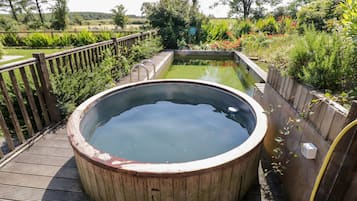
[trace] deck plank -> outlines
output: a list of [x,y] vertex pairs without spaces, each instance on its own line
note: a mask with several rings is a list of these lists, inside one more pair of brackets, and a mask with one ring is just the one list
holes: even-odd
[[71,192],[60,191],[44,189],[30,188],[26,187],[14,186],[0,184],[0,200],[6,200],[29,201],[52,201],[56,200],[57,201],[89,201],[88,197],[84,194],[83,193]]
[[54,139],[49,139],[51,140],[46,139],[42,139],[37,142],[36,141],[36,146],[44,147],[61,148],[65,148],[71,150],[71,146],[68,141],[66,138],[66,140]]
[[39,155],[50,156],[65,157],[69,158],[73,156],[73,152],[72,149],[68,148],[45,147],[34,145],[29,149],[24,152],[25,153],[33,155]]
[[33,155],[25,152],[21,154],[16,158],[14,160],[15,162],[31,164],[47,165],[56,166],[75,167],[76,167],[76,163],[75,162],[74,157],[63,157],[53,156],[37,155]]
[[26,187],[32,188],[36,188],[54,190],[73,192],[82,193],[83,191],[80,184],[79,180],[60,178],[43,176],[31,175],[11,173],[4,172],[0,172],[0,184],[6,185]]
[[74,179],[79,179],[79,175],[77,169],[78,168],[70,167],[52,166],[48,165],[32,164],[23,163],[11,162],[1,169],[0,168],[0,172],[4,172],[22,174],[53,177],[61,178]]

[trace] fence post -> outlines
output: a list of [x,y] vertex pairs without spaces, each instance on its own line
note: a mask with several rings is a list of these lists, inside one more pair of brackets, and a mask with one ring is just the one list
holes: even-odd
[[57,101],[55,96],[51,93],[51,86],[49,74],[48,69],[46,62],[44,53],[34,53],[33,56],[37,60],[36,64],[39,78],[40,78],[41,86],[42,90],[48,110],[50,117],[52,123],[58,122],[62,119],[61,118],[60,112],[56,105],[57,105]]
[[114,55],[117,56],[118,56],[119,53],[118,42],[116,37],[113,37],[112,40],[113,40],[114,50]]

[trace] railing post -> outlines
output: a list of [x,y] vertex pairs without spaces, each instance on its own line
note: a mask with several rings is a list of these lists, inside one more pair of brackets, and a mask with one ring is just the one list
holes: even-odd
[[114,50],[114,55],[117,56],[118,56],[119,52],[118,42],[116,37],[113,37],[112,40],[113,40]]
[[141,40],[139,41],[145,40],[146,35],[145,37],[144,32],[140,32],[139,40]]
[[49,74],[48,69],[46,62],[44,53],[34,53],[33,56],[37,60],[36,64],[39,78],[40,78],[41,86],[42,90],[48,110],[50,117],[52,123],[57,122],[59,122],[61,119],[60,111],[57,107],[57,102],[56,98],[51,92],[51,86]]

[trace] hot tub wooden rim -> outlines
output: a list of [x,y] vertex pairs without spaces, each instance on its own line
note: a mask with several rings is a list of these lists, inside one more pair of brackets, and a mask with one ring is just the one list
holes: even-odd
[[89,163],[112,172],[117,172],[117,173],[130,175],[143,177],[154,178],[179,178],[193,176],[200,174],[208,173],[212,172],[229,167],[231,167],[235,164],[245,160],[255,154],[255,152],[259,152],[260,154],[261,150],[260,147],[261,147],[263,143],[261,142],[256,148],[251,150],[242,156],[223,164],[211,167],[205,169],[201,169],[192,171],[180,172],[171,173],[167,172],[162,173],[148,172],[140,172],[132,170],[123,169],[116,166],[108,165],[103,163],[100,159],[96,159],[92,157],[88,157],[84,154],[80,152],[77,148],[72,146],[74,150],[76,157],[76,154]]
[[[135,175],[148,175],[157,176],[163,174],[167,176],[190,174],[196,172],[208,171],[216,168],[220,168],[244,158],[248,157],[249,153],[259,147],[263,140],[267,129],[267,119],[261,106],[250,97],[242,92],[226,86],[214,83],[203,81],[180,79],[166,79],[164,80],[157,80],[133,83],[113,88],[100,93],[90,98],[79,106],[78,106],[69,119],[67,126],[67,131],[70,142],[74,150],[86,159],[103,168]],[[87,143],[81,133],[79,124],[90,108],[104,98],[109,96],[117,91],[126,89],[151,83],[155,84],[162,83],[176,83],[180,83],[197,84],[216,88],[233,96],[239,97],[244,102],[249,105],[256,118],[256,126],[248,139],[239,146],[233,149],[209,158],[199,160],[180,163],[145,163],[123,159],[106,153],[103,153]],[[146,168],[139,168],[144,166]]]

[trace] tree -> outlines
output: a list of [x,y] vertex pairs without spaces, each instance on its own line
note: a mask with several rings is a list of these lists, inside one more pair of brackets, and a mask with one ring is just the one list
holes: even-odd
[[297,18],[297,13],[301,7],[313,1],[314,0],[294,0],[288,4],[287,9],[288,15],[292,17],[293,18]]
[[[344,11],[343,16],[341,21],[344,26],[345,30],[349,36],[351,36],[356,46],[357,46],[357,2],[356,2],[352,0],[346,0],[345,2],[341,3],[341,7]],[[357,47],[355,47],[356,52],[357,51]]]
[[203,14],[199,13],[197,1],[193,1],[191,4],[189,0],[160,0],[159,2],[153,3],[144,3],[142,6],[142,11],[146,16],[151,26],[159,29],[159,33],[162,39],[164,47],[170,49],[174,49],[178,48],[178,43],[183,44],[189,42],[198,42],[200,33],[202,22],[204,18]]
[[67,5],[67,0],[56,0],[56,2],[54,6],[52,8],[52,13],[53,17],[52,21],[51,28],[58,30],[64,30],[66,27],[68,23],[68,13],[69,11]]
[[207,18],[201,13],[199,12],[199,8],[198,1],[196,0],[192,0],[192,5],[190,9],[189,16],[189,26],[190,26],[188,38],[188,43],[199,43],[203,34],[202,27],[203,21],[206,21]]
[[35,3],[37,11],[38,12],[41,23],[44,24],[45,22],[44,16],[43,16],[41,4],[45,4],[49,2],[46,0],[35,0]]
[[0,8],[1,6],[4,10],[9,11],[13,19],[18,22],[19,21],[18,14],[18,13],[20,9],[18,5],[18,0],[0,0]]
[[114,15],[113,19],[115,24],[123,29],[128,20],[127,16],[125,14],[126,11],[124,6],[121,4],[117,6],[111,10]]
[[35,4],[34,6],[33,2],[26,0],[20,0],[18,3],[20,9],[19,10],[19,14],[20,12],[23,16],[22,20],[21,21],[25,24],[27,24],[31,22],[35,21],[35,19],[33,13],[32,13],[35,8]]
[[229,16],[236,15],[241,15],[242,11],[243,13],[243,17],[244,19],[248,18],[249,13],[250,15],[252,4],[257,0],[219,0],[213,4],[214,7],[220,5],[228,5],[230,8],[230,10],[228,14]]
[[298,20],[298,24],[300,28],[300,31],[303,31],[303,26],[301,25],[312,25],[319,31],[331,29],[330,24],[331,20],[338,19],[341,17],[342,13],[338,10],[336,10],[336,8],[339,4],[339,0],[334,1],[328,0],[315,0],[317,1],[312,1],[312,2],[301,7],[297,14]]

